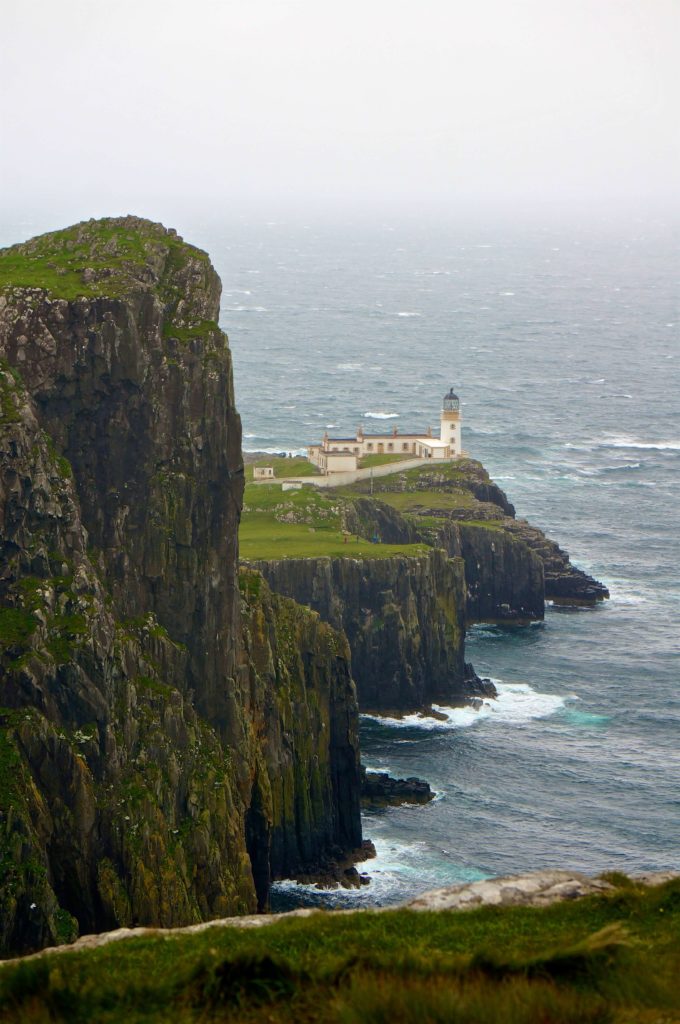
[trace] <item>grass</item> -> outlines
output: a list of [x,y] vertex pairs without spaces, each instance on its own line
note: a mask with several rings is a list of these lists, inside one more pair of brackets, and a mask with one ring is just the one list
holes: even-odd
[[150,251],[160,246],[168,250],[170,263],[178,266],[189,256],[208,262],[207,254],[186,244],[176,236],[166,234],[158,225],[138,220],[134,225],[110,217],[75,225],[69,228],[39,236],[24,243],[0,250],[0,290],[17,287],[42,289],[54,298],[73,300],[79,297],[91,298],[101,296],[117,297],[129,293],[131,281],[137,277],[140,269],[150,263]]
[[436,1022],[531,1024],[665,1024],[680,1020],[680,946],[680,880],[647,891],[627,881],[611,895],[564,903],[548,908],[485,908],[461,913],[396,911],[387,913],[318,914],[306,919],[290,919],[257,929],[214,928],[200,933],[130,939],[93,950],[45,957],[0,968],[0,1019],[11,1024],[39,1024],[49,1021],[149,1024],[171,1020],[177,1024],[212,1021],[325,1022],[329,1024],[402,1024]]
[[276,478],[280,480],[287,477],[304,476],[319,476],[318,468],[305,457],[286,458],[280,457],[268,456],[245,465],[245,473],[246,481],[253,481],[253,467],[273,467]]
[[414,458],[413,453],[383,453],[379,454],[364,455],[360,460],[358,464],[359,468],[368,468],[372,466],[379,466],[387,464],[399,462]]
[[435,491],[419,490],[417,491],[405,491],[381,492],[376,495],[377,499],[402,512],[437,510],[446,510],[474,508],[478,503],[469,491]]
[[239,533],[240,557],[247,561],[321,557],[385,558],[397,555],[418,555],[428,550],[426,545],[406,545],[376,544],[343,532],[343,501],[332,492],[326,493],[311,487],[295,491],[283,492],[279,484],[246,484],[243,513]]

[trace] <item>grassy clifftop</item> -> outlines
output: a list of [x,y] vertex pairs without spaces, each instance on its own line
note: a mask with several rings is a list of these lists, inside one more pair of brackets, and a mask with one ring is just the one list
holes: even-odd
[[680,929],[680,880],[647,890],[620,876],[610,894],[541,908],[488,908],[460,913],[400,911],[346,914],[319,913],[305,919],[293,918],[260,928],[214,927],[202,932],[136,938],[77,953],[53,954],[0,968],[0,1017],[9,1024],[54,1021],[147,1024],[171,1020],[177,1024],[211,1020],[349,1024],[452,1022],[530,1024],[668,1024],[680,1020],[680,951],[676,940]]
[[188,254],[209,266],[209,256],[204,252],[187,244],[173,231],[141,218],[127,217],[92,220],[39,236],[26,242],[0,250],[0,291],[6,288],[37,288],[48,291],[52,297],[70,300],[80,297],[115,296],[128,294],[131,286],[139,281],[146,271],[154,271],[158,264],[159,251],[164,251],[177,263],[186,261]]
[[428,550],[427,544],[394,544],[374,543],[349,528],[347,515],[352,503],[334,490],[322,491],[310,486],[297,491],[282,492],[280,484],[260,484],[248,483],[245,488],[243,512],[239,535],[240,555],[246,561],[320,557],[385,558],[400,554],[417,556]]

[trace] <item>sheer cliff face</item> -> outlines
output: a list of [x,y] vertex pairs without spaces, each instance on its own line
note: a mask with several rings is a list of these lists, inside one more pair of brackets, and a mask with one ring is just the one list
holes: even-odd
[[450,559],[439,549],[418,557],[291,559],[256,563],[273,589],[315,609],[323,619],[347,635],[352,653],[352,666],[361,709],[414,709],[435,702],[456,701],[467,694],[464,660],[464,576],[462,559]]
[[0,840],[0,951],[28,949],[69,937],[75,928],[94,930],[126,923],[179,924],[265,905],[270,877],[295,868],[311,869],[334,850],[360,842],[355,698],[345,641],[305,609],[290,610],[260,585],[238,586],[237,533],[243,488],[239,420],[235,409],[228,345],[217,325],[220,283],[206,256],[157,224],[127,218],[88,223],[0,253]]
[[87,545],[97,559],[116,607],[128,619],[153,611],[173,638],[190,648],[186,687],[195,689],[201,710],[228,729],[229,711],[217,681],[233,674],[237,607],[234,568],[242,493],[241,428],[234,402],[231,363],[226,337],[217,326],[221,284],[206,255],[160,227],[130,218],[119,222],[94,222],[42,241],[40,261],[63,266],[72,252],[84,262],[82,289],[92,294],[68,301],[31,289],[6,290],[0,317],[0,338],[5,358],[20,374],[40,425],[72,468]]

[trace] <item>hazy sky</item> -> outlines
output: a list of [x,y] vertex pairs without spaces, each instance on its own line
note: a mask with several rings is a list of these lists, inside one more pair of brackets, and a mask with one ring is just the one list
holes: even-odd
[[273,212],[290,206],[338,209],[357,204],[433,205],[455,210],[482,205],[652,203],[677,209],[680,174],[680,0],[347,0],[332,4],[323,0],[3,0],[0,34],[0,208],[22,213],[59,207],[83,215],[134,210],[151,215],[174,206],[231,211],[252,208]]

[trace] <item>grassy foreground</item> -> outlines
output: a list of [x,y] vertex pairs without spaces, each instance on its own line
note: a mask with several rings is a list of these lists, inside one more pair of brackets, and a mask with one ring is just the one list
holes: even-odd
[[0,1020],[13,1024],[50,1021],[87,1022],[161,1022],[254,1021],[344,1024],[447,1022],[573,1024],[669,1024],[680,1020],[680,880],[646,890],[620,877],[614,893],[544,908],[488,908],[464,913],[395,911],[390,913],[318,914],[306,919],[290,919],[258,929],[213,928],[199,934],[131,939],[93,950],[53,955],[0,967]]

